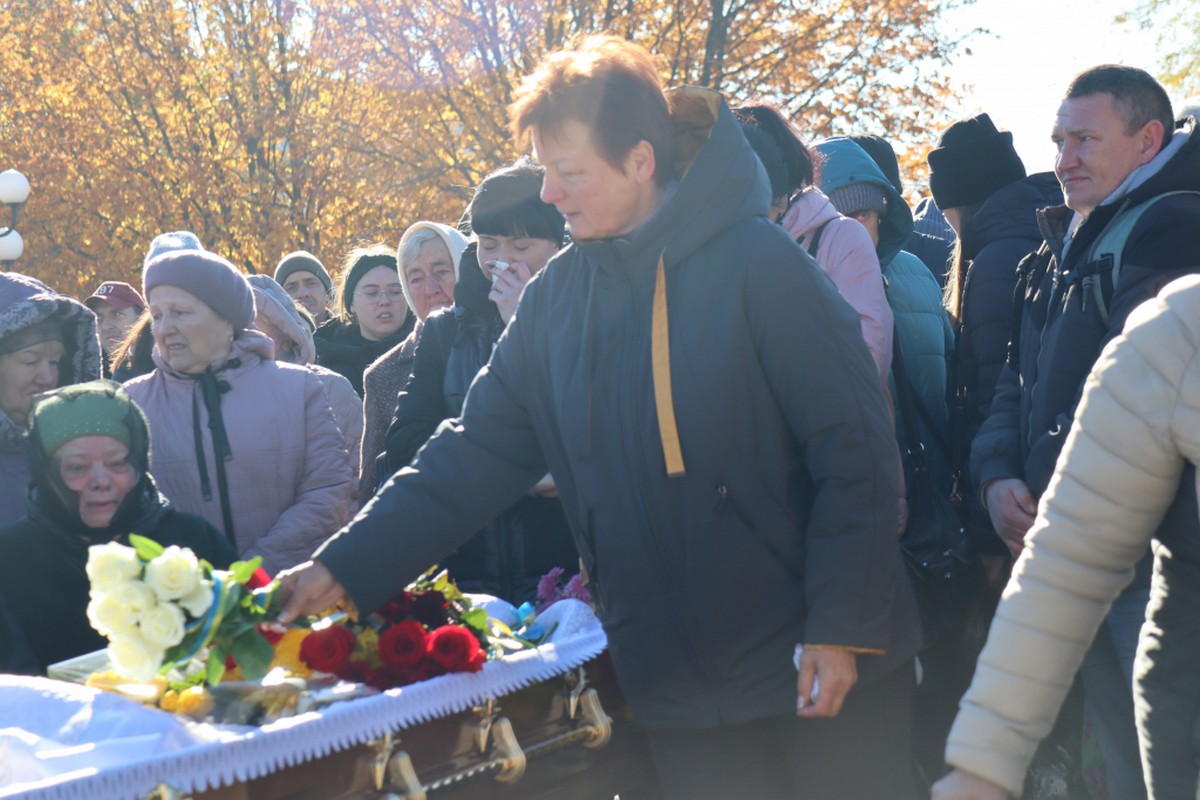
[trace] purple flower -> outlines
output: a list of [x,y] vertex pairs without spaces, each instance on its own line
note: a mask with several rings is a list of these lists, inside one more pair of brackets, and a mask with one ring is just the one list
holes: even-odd
[[537,587],[537,598],[539,605],[547,605],[551,603],[559,597],[559,581],[566,570],[561,567],[554,567],[545,575],[539,581]]
[[583,583],[581,575],[577,574],[570,578],[562,592],[562,598],[570,598],[579,600],[589,604],[593,601],[589,591]]

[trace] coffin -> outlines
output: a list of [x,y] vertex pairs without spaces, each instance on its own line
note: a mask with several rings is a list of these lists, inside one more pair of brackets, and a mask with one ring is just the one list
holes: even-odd
[[[5,769],[5,741],[0,738],[0,797],[103,800],[107,798],[202,798],[206,800],[384,798],[579,798],[652,798],[656,794],[644,740],[630,718],[614,679],[603,633],[594,617],[569,623],[549,644],[487,663],[481,673],[448,675],[380,694],[342,702],[253,729],[186,724],[198,740],[179,746],[148,745],[130,759],[127,751],[101,759],[107,743],[64,742],[68,770],[33,781],[12,782],[14,768]],[[25,709],[20,692],[59,687],[65,695],[82,698],[90,689],[44,680],[0,677],[0,705]],[[42,721],[26,710],[26,719],[6,717],[0,726],[36,731]],[[182,720],[129,703],[129,715],[162,715],[172,727]],[[121,715],[120,698],[102,697],[109,715]],[[96,761],[77,751],[95,746]]]

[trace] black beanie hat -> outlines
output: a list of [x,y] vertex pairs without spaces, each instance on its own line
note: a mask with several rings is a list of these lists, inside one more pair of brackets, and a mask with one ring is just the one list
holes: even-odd
[[385,267],[398,274],[398,265],[395,253],[385,248],[381,248],[377,251],[364,252],[358,256],[351,267],[342,287],[342,293],[339,299],[344,313],[348,318],[351,314],[351,310],[357,285],[366,274],[376,267]]
[[856,135],[847,137],[860,146],[870,157],[874,161],[897,192],[903,194],[903,189],[898,167],[898,161],[893,148],[887,140],[879,136],[867,135]]
[[930,169],[930,190],[939,209],[981,204],[997,190],[1026,176],[1026,170],[1012,143],[1012,132],[998,130],[985,112],[975,117],[955,122],[943,132],[937,147],[929,153],[927,158]]

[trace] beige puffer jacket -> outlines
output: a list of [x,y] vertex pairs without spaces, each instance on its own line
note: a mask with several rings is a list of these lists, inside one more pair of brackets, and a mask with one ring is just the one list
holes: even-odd
[[1023,777],[1039,741],[1047,735],[1085,653],[1114,599],[1128,582],[1178,488],[1185,463],[1200,463],[1200,277],[1192,276],[1173,282],[1155,299],[1143,304],[1129,317],[1123,334],[1106,347],[1089,377],[1076,420],[994,620],[972,684],[962,703],[947,746],[947,762],[1020,794]]

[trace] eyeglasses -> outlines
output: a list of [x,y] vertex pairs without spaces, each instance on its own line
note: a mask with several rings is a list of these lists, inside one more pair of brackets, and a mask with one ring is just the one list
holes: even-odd
[[86,485],[91,478],[96,467],[100,466],[112,477],[119,477],[123,478],[131,476],[136,473],[136,468],[126,460],[121,460],[116,462],[89,462],[75,461],[59,462],[59,469],[61,477],[68,487],[77,490]]
[[398,286],[392,286],[384,290],[377,287],[365,287],[356,290],[355,297],[372,304],[380,302],[385,293],[390,302],[401,302],[404,298],[404,294],[402,288]]

